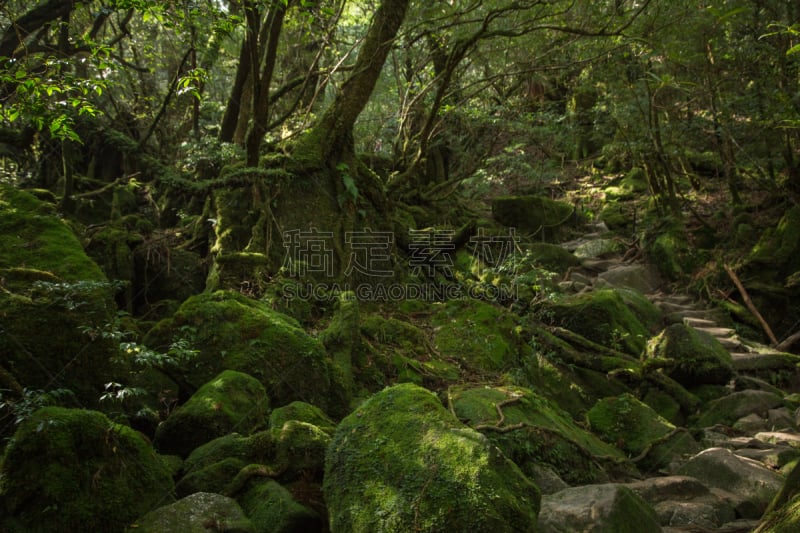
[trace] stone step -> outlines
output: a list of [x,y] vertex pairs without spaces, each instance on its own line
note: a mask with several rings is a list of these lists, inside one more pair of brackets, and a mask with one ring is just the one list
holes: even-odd
[[713,310],[695,309],[686,309],[679,311],[665,312],[665,318],[668,324],[683,323],[685,318],[704,319],[712,321],[716,324],[720,321],[721,317],[719,317],[717,312]]
[[696,328],[717,328],[717,322],[714,320],[702,317],[684,316],[683,319],[683,323],[688,326]]
[[731,353],[734,369],[740,372],[764,370],[781,370],[779,369],[793,370],[797,368],[799,357],[789,354],[785,354],[778,352],[770,353],[744,352],[739,351]]
[[705,332],[717,338],[718,340],[729,337],[736,333],[734,329],[730,328],[716,326],[706,325],[701,325],[695,326],[691,326],[696,330]]
[[729,351],[734,350],[740,350],[743,346],[741,342],[738,338],[734,337],[725,337],[723,338],[719,338],[717,339],[720,344]]

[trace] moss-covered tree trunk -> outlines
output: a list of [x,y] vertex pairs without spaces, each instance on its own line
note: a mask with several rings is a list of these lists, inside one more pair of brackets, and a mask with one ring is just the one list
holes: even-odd
[[352,158],[354,150],[353,127],[357,119],[369,100],[387,57],[392,47],[397,33],[405,17],[409,0],[383,0],[375,13],[370,27],[358,55],[352,74],[345,82],[335,100],[326,111],[305,142],[313,145],[305,147],[319,150],[318,154],[331,168],[342,162],[347,162]]

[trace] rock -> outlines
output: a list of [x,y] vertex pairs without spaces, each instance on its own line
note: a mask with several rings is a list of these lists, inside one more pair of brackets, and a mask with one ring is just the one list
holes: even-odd
[[6,525],[0,517],[0,529],[13,532],[44,531],[89,531],[122,532],[133,520],[171,498],[174,487],[170,473],[143,436],[126,426],[114,423],[101,413],[87,410],[47,407],[39,410],[21,424],[6,449],[0,469],[2,501],[6,505],[0,515],[10,518]]
[[736,456],[729,450],[722,448],[711,448],[697,454],[678,469],[677,474],[694,477],[707,486],[727,491],[733,494],[737,501],[736,510],[739,516],[745,518],[759,518],[783,484],[783,477],[755,461]]
[[70,228],[57,214],[54,205],[39,200],[27,192],[0,183],[0,278],[2,285],[0,292],[0,351],[3,355],[0,364],[21,388],[50,391],[55,383],[64,384],[77,396],[81,405],[96,405],[104,384],[112,380],[113,369],[110,363],[118,348],[115,342],[98,334],[93,338],[83,330],[100,330],[113,321],[115,311],[112,287],[100,269],[85,253],[78,239]]
[[800,435],[795,433],[779,432],[760,432],[755,435],[756,439],[773,444],[787,444],[796,448],[800,448]]
[[580,531],[588,533],[621,533],[658,532],[662,531],[658,518],[652,508],[640,497],[626,486],[618,484],[603,484],[568,488],[552,495],[543,496],[541,510],[539,516],[539,529],[544,533],[559,533],[567,531]]
[[238,498],[242,507],[254,525],[256,531],[260,533],[293,533],[300,532],[307,533],[327,531],[326,521],[315,511],[297,502],[289,491],[274,480],[268,479],[250,483],[251,487],[244,491]]
[[592,430],[608,442],[614,443],[636,459],[642,469],[649,471],[656,471],[685,456],[692,455],[700,451],[700,447],[686,431],[680,430],[659,415],[651,408],[630,394],[625,394],[618,397],[600,400],[588,411],[586,416]]
[[645,235],[643,242],[645,255],[651,263],[657,266],[664,277],[670,280],[675,280],[686,273],[691,272],[697,260],[696,249],[692,249],[688,244],[685,228],[680,224],[671,222],[665,230],[661,227],[658,234],[650,235]]
[[574,267],[580,265],[580,260],[572,253],[558,245],[547,243],[532,243],[527,247],[529,255],[535,264],[553,272],[560,273],[565,273],[570,267]]
[[195,295],[183,303],[173,317],[161,321],[146,335],[145,344],[156,349],[170,345],[175,337],[183,338],[200,353],[176,372],[191,386],[199,387],[226,369],[245,372],[264,384],[271,402],[277,405],[284,405],[296,400],[304,401],[318,406],[333,414],[346,412],[350,408],[345,389],[334,377],[333,366],[321,343],[306,333],[294,319],[272,310],[267,304],[246,297],[236,292],[220,291]]
[[553,494],[569,487],[567,483],[562,480],[552,467],[544,465],[534,464],[529,467],[529,477],[539,489],[542,494]]
[[592,239],[584,242],[577,246],[573,253],[578,259],[588,259],[602,257],[624,252],[624,247],[617,239]]
[[386,389],[372,396],[339,424],[326,458],[323,490],[329,511],[331,532],[338,533],[350,531],[403,532],[419,529],[431,531],[485,531],[502,532],[535,531],[540,496],[538,490],[513,463],[491,446],[483,435],[462,425],[439,401],[433,393],[412,384],[401,384]]
[[542,237],[551,241],[560,233],[560,229],[565,225],[574,222],[574,209],[572,205],[566,203],[554,201],[546,197],[529,195],[531,196],[508,196],[495,198],[492,202],[492,214],[495,220],[505,226],[516,228],[522,233],[529,233],[537,237]]
[[783,405],[783,399],[779,396],[769,392],[750,390],[746,390],[733,393],[710,402],[695,424],[696,427],[711,427],[718,424],[731,425],[741,418],[750,414],[756,414],[765,419],[769,410]]
[[622,264],[598,275],[598,277],[606,282],[614,288],[628,289],[632,289],[645,294],[653,292],[657,290],[661,283],[660,277],[657,271],[651,266],[644,264]]
[[154,439],[154,445],[160,452],[185,457],[193,450],[204,443],[234,431],[248,433],[260,426],[264,426],[269,408],[269,400],[262,384],[254,378],[241,372],[226,370],[204,385],[184,404],[175,409],[166,420],[158,426]]
[[768,410],[768,422],[771,428],[791,430],[796,429],[796,424],[793,416],[790,410],[786,407],[782,407],[780,408]]
[[498,371],[509,370],[519,365],[520,353],[528,353],[529,349],[519,331],[519,317],[499,307],[476,300],[450,300],[430,319],[435,328],[433,344],[442,357],[455,359],[470,369],[477,371]]
[[336,425],[320,408],[304,402],[296,401],[286,405],[275,409],[270,413],[269,420],[270,427],[274,429],[281,429],[287,421],[293,420],[308,423],[316,426],[323,431],[332,435]]
[[736,455],[757,461],[774,470],[781,470],[787,465],[800,459],[800,451],[798,448],[786,445],[779,445],[765,449],[753,448],[743,448],[735,451]]
[[145,533],[207,533],[211,531],[223,531],[227,533],[256,533],[256,529],[240,507],[236,500],[219,494],[198,492],[181,499],[174,503],[154,510],[142,517],[133,525],[134,531]]
[[725,501],[715,495],[706,487],[695,478],[683,476],[668,476],[653,478],[625,485],[640,496],[653,507],[662,526],[676,527],[693,525],[713,529],[733,520],[736,518],[734,509]]
[[627,305],[621,295],[615,291],[606,289],[569,297],[557,302],[548,302],[543,311],[543,316],[549,316],[552,323],[573,331],[595,342],[638,356],[643,350],[649,334],[646,329]]
[[[612,468],[635,473],[634,468],[620,451],[574,423],[571,417],[554,403],[528,389],[517,387],[484,387],[452,386],[449,391],[449,400],[457,417],[472,427],[484,433],[492,445],[497,447],[509,458],[514,461],[529,478],[536,478],[537,465],[549,465],[559,477],[571,484],[604,482],[608,480],[607,472],[600,467]],[[498,412],[498,404],[503,415],[502,421]],[[605,463],[596,457],[607,457]]]
[[750,414],[735,421],[732,427],[737,430],[747,433],[753,433],[767,429],[767,420],[754,413]]
[[706,384],[725,384],[733,377],[732,360],[727,350],[711,335],[682,324],[672,324],[647,343],[647,357],[653,359],[659,359],[667,361],[666,372],[670,377],[682,385],[689,387]]

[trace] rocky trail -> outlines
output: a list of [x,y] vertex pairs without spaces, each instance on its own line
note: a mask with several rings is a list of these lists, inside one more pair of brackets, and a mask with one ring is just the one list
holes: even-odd
[[[639,517],[640,522],[630,525],[629,531],[698,532],[742,533],[758,529],[763,513],[781,489],[792,462],[800,458],[800,410],[795,411],[787,393],[768,382],[770,373],[797,374],[797,367],[793,357],[752,340],[740,338],[722,310],[709,307],[685,294],[667,292],[656,268],[636,257],[631,260],[602,222],[588,228],[587,234],[561,245],[583,260],[580,268],[571,268],[561,283],[561,288],[581,293],[603,288],[636,289],[663,312],[665,325],[683,324],[712,339],[730,353],[735,374],[727,385],[728,394],[698,405],[698,411],[703,413],[690,429],[675,428],[692,434],[698,447],[695,453],[675,455],[669,467],[645,473],[645,479],[631,482],[598,484],[564,488],[543,496],[540,523],[544,531],[611,531],[603,524],[613,522],[614,516],[624,512]],[[758,531],[773,531],[767,525]]]

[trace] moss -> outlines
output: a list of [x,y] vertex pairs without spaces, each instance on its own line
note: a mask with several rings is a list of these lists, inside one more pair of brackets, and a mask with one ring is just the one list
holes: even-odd
[[772,511],[765,514],[754,533],[793,533],[800,529],[800,495],[795,495],[792,499],[780,507]]
[[[785,213],[775,228],[771,228],[764,232],[759,241],[751,251],[747,261],[753,266],[748,266],[748,270],[767,270],[773,274],[777,272],[781,278],[800,270],[800,254],[797,253],[800,246],[800,206],[794,206]],[[772,281],[771,277],[766,281]]]
[[105,277],[99,268],[84,252],[78,239],[65,223],[56,215],[54,207],[50,204],[42,202],[29,193],[8,186],[0,185],[0,268],[19,267],[34,268],[54,273],[64,281],[105,281]]
[[573,254],[561,246],[547,243],[532,243],[529,247],[530,256],[535,263],[553,272],[564,273],[571,267],[580,265],[580,260]]
[[664,314],[656,305],[640,292],[633,289],[621,288],[617,288],[616,291],[621,297],[624,302],[647,330],[652,333],[656,333],[660,331],[663,326],[664,320]]
[[520,356],[527,349],[521,335],[522,329],[516,316],[498,307],[476,300],[454,300],[445,303],[439,311],[432,317],[431,322],[436,328],[434,344],[438,352],[444,357],[459,361],[473,371],[482,372],[495,372],[509,370],[518,364]]
[[159,425],[155,434],[154,444],[161,452],[179,455],[184,457],[197,447],[215,438],[234,431],[246,433],[265,425],[267,415],[269,408],[269,400],[262,384],[254,378],[238,371],[226,370],[198,389],[187,402],[176,409],[164,422]]
[[508,196],[495,198],[492,202],[492,213],[494,218],[503,225],[516,228],[520,231],[533,234],[537,236],[541,235],[546,239],[550,240],[559,234],[560,229],[573,221],[574,210],[572,205],[562,202],[558,202],[542,196]]
[[339,295],[336,311],[328,327],[320,334],[319,338],[333,359],[336,369],[340,373],[342,381],[348,389],[352,390],[354,386],[353,367],[357,362],[358,353],[361,349],[359,306],[354,293],[348,291]]
[[535,531],[540,497],[536,488],[513,463],[495,451],[481,434],[465,427],[441,405],[435,395],[413,384],[401,384],[387,389],[371,397],[339,425],[327,455],[323,488],[330,515],[331,530],[339,532],[355,531],[402,532],[417,530],[428,531]]
[[113,292],[101,270],[85,253],[75,235],[55,213],[51,205],[43,203],[30,194],[5,186],[0,187],[0,315],[3,332],[0,336],[0,353],[4,353],[3,365],[23,387],[34,389],[49,389],[55,386],[70,387],[84,405],[95,405],[105,383],[112,380],[110,357],[117,350],[111,339],[90,338],[81,328],[102,328],[113,319]]
[[644,241],[644,251],[649,260],[658,267],[660,272],[670,280],[677,280],[682,276],[692,272],[695,266],[703,262],[697,250],[689,247],[686,231],[680,223],[669,223],[665,228],[661,228],[645,236]]
[[690,455],[699,452],[700,448],[686,432],[675,432],[675,427],[648,406],[628,393],[620,396],[601,400],[587,413],[587,419],[592,430],[608,442],[612,443],[632,456],[641,456],[641,466],[648,470],[656,470],[668,466],[675,456]]
[[330,434],[315,425],[294,420],[286,421],[280,428],[271,429],[277,445],[276,457],[272,462],[286,469],[283,477],[287,479],[293,479],[301,475],[309,479],[321,479],[323,471],[326,450],[332,440]]
[[326,527],[325,522],[319,514],[297,502],[288,490],[273,480],[268,479],[257,483],[253,483],[238,499],[243,509],[254,525],[257,532],[283,533],[317,531],[323,531]]
[[333,380],[331,365],[321,343],[307,334],[294,319],[273,310],[263,303],[233,292],[219,291],[214,293],[197,295],[184,302],[174,316],[159,323],[149,332],[145,340],[146,345],[159,348],[167,347],[175,335],[185,337],[199,352],[191,363],[178,370],[189,385],[198,387],[225,369],[238,370],[249,374],[263,383],[271,402],[277,405],[284,405],[296,400],[312,403],[335,415],[348,409],[347,402],[343,400],[343,388]]
[[763,391],[746,390],[744,391],[736,392],[712,401],[707,404],[694,425],[698,427],[711,427],[718,424],[732,426],[739,418],[754,413],[766,419],[768,410],[784,406],[783,398],[775,394]]
[[575,296],[560,301],[546,304],[542,312],[553,323],[577,333],[597,343],[638,356],[643,352],[649,335],[647,330],[642,324],[617,290],[605,289]]
[[270,429],[281,429],[287,421],[294,420],[311,424],[316,426],[322,430],[331,434],[335,428],[336,424],[318,407],[302,402],[296,401],[284,406],[273,410],[269,418]]
[[665,392],[657,388],[649,388],[643,398],[643,402],[652,408],[658,414],[671,423],[676,424],[680,423],[682,420],[681,405],[671,396]]
[[726,384],[734,374],[730,353],[711,335],[682,324],[672,324],[648,342],[646,357],[665,361],[667,375],[682,385],[689,387],[707,384]]
[[142,436],[128,427],[113,423],[99,412],[55,407],[47,407],[36,412],[19,427],[3,458],[0,478],[7,516],[14,516],[20,527],[19,531],[122,531],[133,520],[171,497],[173,484],[170,474]]
[[[549,464],[562,479],[570,483],[591,483],[606,480],[606,472],[599,467],[605,457],[606,465],[616,468],[624,462],[624,456],[617,450],[575,424],[569,414],[545,398],[527,389],[516,387],[484,387],[478,388],[458,387],[450,390],[449,395],[456,415],[471,426],[483,432],[491,443],[517,464],[526,475],[533,477],[538,464]],[[497,408],[498,403],[504,416],[502,422]],[[509,431],[498,431],[498,428],[515,428]],[[626,465],[630,471],[636,471],[630,465]]]

